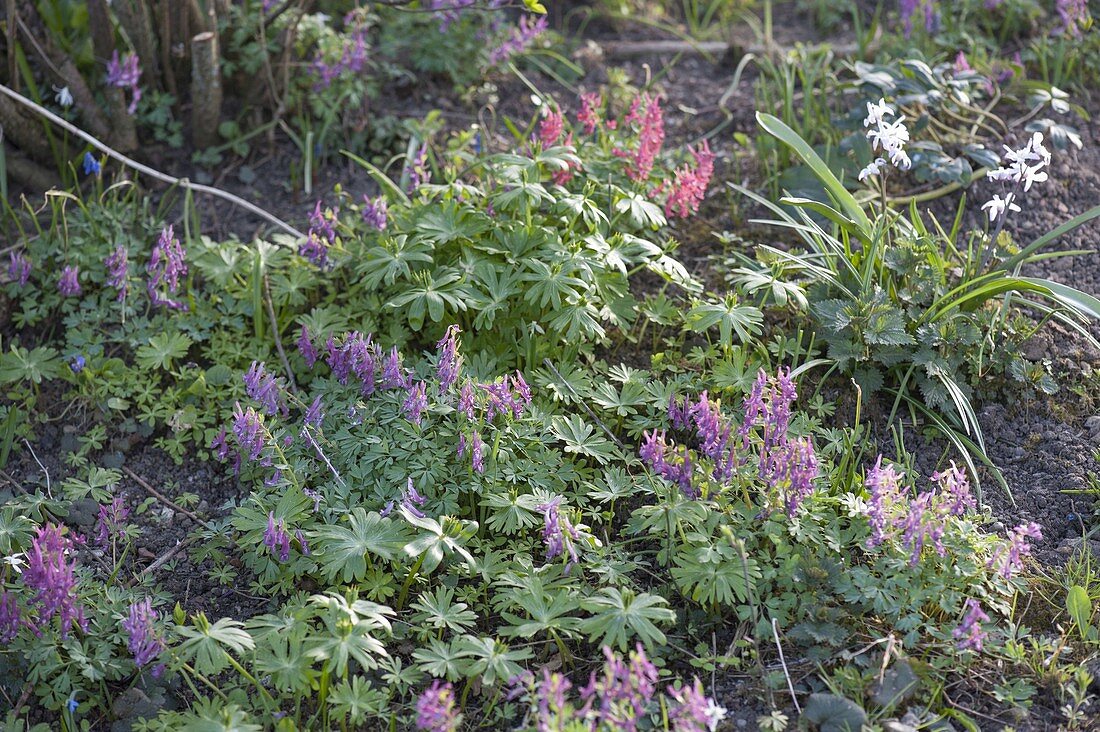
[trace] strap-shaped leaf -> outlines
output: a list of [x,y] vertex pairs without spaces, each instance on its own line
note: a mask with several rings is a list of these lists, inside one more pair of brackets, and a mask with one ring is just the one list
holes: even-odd
[[822,158],[792,129],[773,115],[758,112],[756,116],[759,125],[767,132],[791,148],[814,173],[825,187],[827,191],[841,210],[862,232],[862,238],[868,241],[871,237],[872,225],[853,195],[848,191],[832,172]]

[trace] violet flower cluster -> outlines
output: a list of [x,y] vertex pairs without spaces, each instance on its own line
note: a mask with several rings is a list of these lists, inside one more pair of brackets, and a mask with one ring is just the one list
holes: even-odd
[[1056,9],[1061,21],[1061,32],[1072,37],[1079,37],[1092,26],[1088,0],[1056,0]]
[[411,195],[417,191],[421,185],[429,181],[431,176],[431,172],[427,163],[428,145],[423,143],[412,160],[407,161],[404,172],[408,177],[408,184],[405,192]]
[[147,291],[153,304],[176,310],[186,310],[188,305],[173,298],[179,291],[180,278],[187,276],[186,252],[180,241],[175,235],[174,226],[170,225],[163,229],[154,246],[146,270],[149,277],[147,284]]
[[[782,502],[789,516],[793,517],[801,504],[812,491],[818,468],[816,455],[809,437],[793,438],[788,434],[792,404],[798,396],[788,371],[780,370],[778,377],[771,380],[762,369],[744,403],[744,420],[736,432],[721,411],[720,405],[710,400],[704,391],[694,404],[685,399],[682,404],[672,397],[668,410],[673,429],[691,433],[699,446],[699,454],[713,464],[709,478],[717,485],[729,484],[738,468],[744,463],[737,451],[749,449],[751,436],[758,428],[762,437],[758,461],[758,474],[770,494]],[[640,456],[655,473],[678,486],[689,499],[699,499],[703,491],[690,448],[670,444],[664,430],[645,433]]]
[[289,559],[290,547],[290,535],[287,530],[284,519],[275,520],[273,512],[269,512],[267,525],[263,537],[263,543],[280,562],[285,562]]
[[1025,524],[1020,524],[1010,531],[1008,542],[1000,546],[989,559],[987,566],[995,571],[1005,579],[1009,579],[1022,567],[1024,559],[1031,554],[1031,540],[1037,541],[1042,539],[1041,527],[1036,523],[1030,522]]
[[509,35],[500,44],[489,52],[488,60],[490,65],[496,66],[527,50],[548,28],[548,21],[546,16],[542,15],[532,22],[529,15],[522,15],[517,27],[512,29]]
[[387,225],[388,213],[388,207],[386,199],[380,196],[372,199],[364,195],[361,216],[364,223],[373,228],[380,231],[385,230]]
[[989,634],[982,629],[982,623],[987,622],[991,619],[982,609],[979,602],[972,598],[968,598],[964,604],[964,616],[959,626],[954,629],[953,636],[957,641],[958,650],[972,650],[980,652],[983,646],[983,642]]
[[117,289],[117,302],[123,302],[128,294],[128,253],[126,247],[119,244],[114,251],[103,260],[107,271],[106,284]]
[[417,716],[416,721],[417,729],[423,732],[455,732],[462,718],[456,707],[454,691],[451,683],[435,680],[432,685],[419,696],[416,705]]
[[87,632],[87,623],[79,601],[74,561],[71,556],[73,541],[64,535],[61,527],[48,522],[37,529],[27,556],[28,564],[22,575],[25,586],[34,592],[33,604],[37,606],[37,621],[34,627],[39,630],[49,623],[56,615],[59,619],[62,638],[67,638],[71,625],[76,624],[82,631]]
[[426,503],[426,498],[418,493],[414,485],[411,476],[407,480],[406,488],[403,491],[399,502],[393,500],[389,501],[385,507],[379,514],[384,517],[390,515],[398,503],[403,508],[409,513],[418,518],[423,518],[426,516],[420,508]]
[[262,407],[263,413],[271,417],[279,413],[284,417],[288,416],[289,412],[282,393],[282,388],[275,376],[266,369],[266,365],[262,362],[254,361],[243,379],[247,395]]
[[[583,729],[588,730],[615,730],[619,732],[635,732],[640,728],[648,729],[647,716],[658,695],[658,671],[646,655],[640,644],[624,659],[607,646],[603,648],[605,659],[602,669],[592,672],[587,684],[579,690],[579,701],[570,699],[573,685],[564,675],[544,669],[538,681],[529,671],[510,681],[514,688],[508,699],[515,699],[525,693],[534,713],[537,730]],[[714,732],[726,715],[726,710],[705,695],[697,678],[692,685],[678,689],[669,685],[666,704],[671,732]]]
[[95,542],[98,547],[105,548],[122,537],[126,521],[129,516],[129,510],[125,505],[122,496],[114,496],[110,504],[99,506],[97,518]]
[[314,92],[323,91],[332,85],[338,78],[360,74],[365,68],[368,62],[367,47],[367,28],[358,25],[349,35],[342,36],[344,44],[339,58],[335,61],[330,63],[326,61],[324,56],[319,49],[312,63],[312,70],[316,80],[314,84]]
[[315,208],[309,218],[310,225],[306,238],[299,247],[298,253],[319,268],[324,269],[329,265],[329,248],[335,243],[337,236],[335,225],[338,219],[339,211],[332,208],[327,208],[323,210],[321,201],[316,201]]
[[543,538],[546,548],[546,561],[548,562],[567,552],[566,573],[578,560],[578,555],[574,544],[581,539],[580,534],[567,517],[561,515],[561,508],[562,496],[555,496],[544,503],[536,505],[535,510],[543,514],[544,523]]
[[32,270],[32,265],[29,259],[24,253],[14,250],[10,253],[8,269],[8,274],[12,281],[17,282],[21,288],[26,285]]
[[919,12],[923,19],[923,25],[927,33],[934,34],[938,32],[940,28],[941,15],[935,4],[935,0],[899,0],[899,12],[903,27],[905,37],[910,38],[914,25],[914,18]]
[[133,115],[142,96],[139,82],[141,74],[140,59],[136,54],[128,53],[121,60],[116,49],[107,65],[107,85],[124,89],[129,88],[132,96],[130,105],[127,110],[128,114]]
[[804,500],[812,493],[819,466],[810,437],[792,438],[789,433],[792,406],[797,397],[797,391],[788,369],[781,368],[774,379],[761,370],[744,404],[744,420],[738,434],[742,440],[742,445],[747,447],[750,433],[758,427],[762,432],[762,442],[758,459],[758,474],[771,494],[784,502],[788,516],[793,517]]
[[25,623],[21,616],[15,593],[10,592],[6,589],[0,589],[0,644],[9,644],[14,640]]
[[58,285],[58,292],[64,297],[75,297],[82,294],[82,288],[79,281],[79,267],[70,265],[66,265],[62,270],[59,276]]
[[948,469],[935,473],[931,478],[936,485],[933,489],[921,492],[915,499],[907,500],[901,484],[901,475],[891,464],[884,468],[880,454],[875,465],[867,474],[864,483],[870,495],[867,508],[867,513],[871,534],[866,543],[867,548],[873,548],[896,536],[909,553],[911,566],[918,564],[925,548],[930,546],[940,557],[947,552],[943,542],[948,518],[962,516],[977,508],[967,476],[953,461]]
[[[151,600],[147,598],[130,605],[127,618],[122,621],[121,625],[128,635],[128,647],[138,668],[143,668],[157,659],[166,647],[163,637],[157,632],[156,623],[159,618],[159,613],[153,609]],[[164,664],[157,664],[151,671],[153,678],[159,677],[165,668]]]

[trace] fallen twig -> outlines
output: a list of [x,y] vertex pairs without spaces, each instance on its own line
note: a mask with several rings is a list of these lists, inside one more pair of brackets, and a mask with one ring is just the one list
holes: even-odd
[[131,586],[144,575],[154,572],[169,561],[184,548],[198,540],[201,536],[197,534],[193,534],[183,540],[178,542],[166,552],[157,558],[150,564],[137,573],[127,586]]
[[621,448],[625,450],[627,449],[625,445],[600,419],[590,408],[562,375],[548,358],[543,361],[549,369],[553,372],[562,385],[576,398],[577,402],[605,433]]
[[800,716],[802,711],[793,687],[793,683],[788,670],[778,633],[778,628],[777,619],[773,617],[772,622],[773,635],[783,670],[794,707]]
[[225,200],[262,218],[286,232],[298,238],[305,238],[305,234],[262,208],[229,192],[210,186],[194,183],[185,178],[176,178],[138,162],[109,146],[83,130],[5,85],[0,84],[1,93],[75,135],[110,157],[140,173],[170,185],[177,185],[185,189],[207,194]]
[[131,470],[130,468],[123,466],[123,471],[128,475],[144,489],[153,496],[174,510],[186,516],[200,525],[209,527],[208,523],[189,510],[180,506],[162,494],[154,488],[145,480]]
[[46,488],[47,496],[52,500],[53,498],[51,490],[51,483],[48,471],[37,456],[28,440],[24,438],[24,442],[33,458],[45,475],[46,481]]

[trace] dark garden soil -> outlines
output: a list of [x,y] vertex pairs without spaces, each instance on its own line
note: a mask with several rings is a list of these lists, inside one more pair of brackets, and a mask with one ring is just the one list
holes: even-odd
[[[1088,489],[1100,442],[1100,353],[1080,336],[1050,325],[1027,344],[1029,358],[1048,359],[1063,388],[1056,394],[980,404],[980,416],[990,459],[1003,471],[1011,497],[986,475],[983,498],[996,519],[990,529],[1000,531],[1033,520],[1044,530],[1034,555],[1043,565],[1058,566],[1068,560],[1094,521],[1091,496],[1066,492]],[[739,58],[735,52],[715,57],[671,53],[614,58],[600,51],[601,42],[658,38],[652,28],[591,24],[591,40],[579,43],[575,58],[590,73],[580,84],[588,92],[606,81],[608,66],[622,67],[635,82],[661,72],[660,88],[666,99],[667,145],[692,143],[719,127],[710,144],[719,157],[715,180],[759,184],[751,152],[734,142],[734,133],[755,133],[751,66],[735,88],[732,83]],[[125,473],[119,487],[132,512],[152,494],[142,482],[173,501],[185,492],[199,496],[193,515],[208,521],[226,515],[228,503],[244,499],[241,485],[221,466],[189,455],[180,466],[148,440],[131,444],[116,443],[94,459],[100,464],[128,468],[140,481]],[[188,150],[145,148],[143,161],[172,174],[213,183],[254,202],[295,225],[302,226],[314,201],[286,183],[298,149],[286,143],[257,141],[247,165],[232,162],[215,173],[194,168]],[[1100,110],[1100,99],[1081,100],[1093,113],[1093,123],[1078,123],[1085,149],[1055,156],[1048,182],[1030,191],[1025,208],[1008,225],[1017,242],[1027,242],[1100,202]],[[506,116],[525,121],[534,113],[530,90],[517,80],[501,80],[493,98],[465,104],[441,84],[391,91],[375,104],[376,111],[416,119],[437,108],[454,128],[489,119],[484,111],[493,108],[497,122],[490,136],[502,146],[510,137],[501,121]],[[194,562],[186,549],[153,571],[152,579],[189,612],[203,611],[212,617],[246,618],[271,609],[271,599],[246,595],[247,579],[239,576],[229,587],[210,580],[207,567]],[[680,259],[711,289],[723,288],[722,273],[714,264],[721,247],[712,233],[726,230],[743,232],[748,207],[725,187],[714,188],[699,218],[680,227]],[[15,448],[0,491],[50,487],[56,496],[60,482],[72,473],[61,457],[76,441],[57,421],[41,430],[33,452]],[[138,572],[164,556],[196,528],[196,520],[156,499],[144,513],[133,517],[143,530],[123,575]],[[774,708],[754,679],[757,670],[747,668],[744,676],[720,672],[714,680],[720,702],[730,708],[730,729],[756,729],[756,718]],[[200,200],[204,233],[216,238],[234,235],[246,241],[271,229],[250,215],[218,199]],[[1026,274],[1048,277],[1100,296],[1100,253],[1045,261]],[[325,165],[313,182],[314,197],[324,197],[336,183],[357,194],[373,187],[365,173],[349,161]],[[990,730],[1013,724],[1018,730],[1052,730],[1055,711],[1037,706],[1026,721],[974,702]],[[1100,242],[1100,221],[1094,221],[1053,244],[1056,249],[1092,249]],[[784,45],[807,38],[808,18],[777,12],[778,41]],[[97,506],[91,500],[77,503],[67,520],[90,540]],[[534,74],[532,80],[571,112],[577,94]],[[968,218],[973,225],[980,225],[980,205],[991,193],[984,182],[968,191]],[[920,470],[930,475],[943,452],[936,444],[918,452]],[[815,664],[799,658],[786,660],[793,680],[815,675]],[[789,707],[789,697],[783,689],[773,692],[777,708]],[[962,705],[970,694],[964,688],[951,690],[951,698]],[[1100,338],[1100,323],[1093,323],[1092,334]],[[723,653],[722,639],[716,639],[717,653]],[[1100,557],[1100,541],[1092,547]]]

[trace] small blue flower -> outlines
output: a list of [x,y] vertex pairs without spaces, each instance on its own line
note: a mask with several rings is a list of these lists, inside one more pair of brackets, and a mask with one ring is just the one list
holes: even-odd
[[83,173],[86,175],[93,174],[98,176],[101,171],[101,166],[97,159],[89,152],[86,152],[83,161]]
[[86,360],[84,356],[80,355],[77,355],[71,360],[70,367],[73,373],[80,373],[84,368],[86,364]]
[[67,708],[69,713],[71,714],[75,712],[79,705],[75,698],[70,698],[67,702]]

